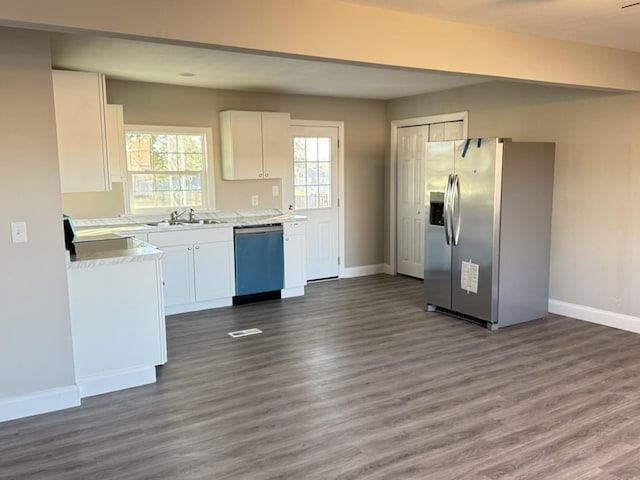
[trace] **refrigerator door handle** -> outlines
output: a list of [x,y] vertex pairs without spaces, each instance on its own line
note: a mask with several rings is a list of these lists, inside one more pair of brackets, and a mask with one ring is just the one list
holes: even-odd
[[446,185],[444,195],[444,210],[443,215],[445,234],[446,244],[450,245],[452,241],[452,232],[451,227],[452,223],[451,208],[451,197],[452,183],[453,177],[449,173]]
[[460,204],[460,192],[459,177],[456,173],[452,181],[452,191],[451,195],[452,199],[451,204],[451,215],[452,223],[451,227],[452,233],[453,245],[457,246],[459,242],[459,238],[461,225]]

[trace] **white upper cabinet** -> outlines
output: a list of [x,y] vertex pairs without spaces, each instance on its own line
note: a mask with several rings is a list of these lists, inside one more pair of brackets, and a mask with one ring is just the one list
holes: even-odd
[[106,107],[106,138],[108,161],[111,178],[113,182],[122,182],[126,177],[126,157],[124,131],[123,110],[123,106],[116,104],[108,104]]
[[222,111],[220,115],[223,173],[223,178],[227,180],[240,180],[282,178],[287,175],[287,169],[291,162],[292,152],[290,129],[290,114],[274,112],[232,111]]
[[106,96],[104,75],[95,73],[63,71],[54,70],[52,73],[61,185],[62,192],[102,192],[111,190],[111,180],[109,170],[106,141]]

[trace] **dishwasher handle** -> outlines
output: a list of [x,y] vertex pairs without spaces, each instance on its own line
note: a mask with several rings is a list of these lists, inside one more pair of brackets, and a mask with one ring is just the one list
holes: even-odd
[[283,233],[283,228],[281,224],[277,224],[275,225],[268,225],[250,226],[234,227],[234,236],[247,235],[263,234],[278,233]]

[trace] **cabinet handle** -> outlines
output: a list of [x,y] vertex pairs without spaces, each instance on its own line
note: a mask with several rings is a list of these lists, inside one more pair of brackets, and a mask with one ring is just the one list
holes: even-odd
[[258,175],[261,179],[263,175],[264,174],[260,173]]
[[199,250],[199,246],[195,246],[195,249],[198,250]]
[[190,251],[192,250],[192,247],[188,247],[187,250]]
[[270,174],[266,173],[264,174],[265,178],[269,176],[269,175]]

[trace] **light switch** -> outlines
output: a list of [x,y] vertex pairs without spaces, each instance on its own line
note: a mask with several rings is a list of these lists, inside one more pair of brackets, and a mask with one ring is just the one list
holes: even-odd
[[251,198],[251,205],[254,206],[258,206],[259,202],[258,197],[258,195],[252,195]]
[[277,185],[273,185],[272,188],[272,195],[275,197],[279,196],[279,186]]
[[22,243],[27,242],[27,229],[26,222],[22,221],[23,222],[12,222],[11,225],[12,243]]

